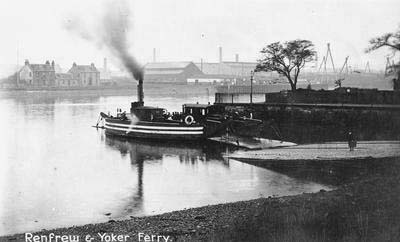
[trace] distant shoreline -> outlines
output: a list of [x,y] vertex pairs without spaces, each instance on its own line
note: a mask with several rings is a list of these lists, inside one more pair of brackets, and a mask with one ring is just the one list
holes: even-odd
[[[65,87],[61,87],[63,86],[57,87],[18,87],[0,88],[0,91],[59,91],[82,90],[117,90],[129,88],[135,88],[136,90],[136,83],[132,81],[132,84],[126,85],[109,85],[91,86],[87,86]],[[144,83],[144,86],[154,87],[158,87],[163,86],[161,87],[170,86],[176,86],[183,87],[181,86],[200,87],[215,87],[215,85],[209,84],[198,84],[176,83],[159,83],[152,82],[148,83]]]
[[[125,86],[115,86],[103,88],[104,87],[66,89],[62,88],[36,89],[0,89],[0,98],[21,98],[24,96],[36,95],[37,96],[66,96],[70,97],[79,96],[130,96],[135,97],[137,93],[137,89],[136,85],[127,85]],[[197,85],[175,84],[165,84],[148,83],[144,85],[144,92],[145,100],[150,100],[153,96],[178,97],[208,97],[209,102],[214,102],[214,96],[216,91],[216,87],[211,85]]]

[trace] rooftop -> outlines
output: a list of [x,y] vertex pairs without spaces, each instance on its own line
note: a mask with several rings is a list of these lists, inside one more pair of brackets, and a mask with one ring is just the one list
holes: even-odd
[[73,65],[71,69],[70,68],[70,72],[72,70],[80,72],[96,72],[98,71],[96,67],[95,68],[94,64],[88,65],[78,65],[75,63],[73,63]]
[[32,71],[55,71],[53,66],[49,64],[29,64],[29,68],[30,67]]
[[204,74],[213,75],[221,75],[242,76],[250,76],[250,72],[254,70],[257,64],[258,63],[248,62],[226,62],[214,63],[205,62],[201,63],[195,63],[199,69],[201,69]]
[[151,63],[147,63],[145,66],[146,71],[148,71],[150,69],[183,69],[187,67],[189,65],[193,63],[191,62],[153,62]]
[[181,69],[175,70],[174,69],[172,70],[168,69],[164,70],[150,69],[145,71],[145,75],[173,75],[182,73],[185,70]]
[[211,104],[183,104],[184,107],[200,108],[206,108],[212,106]]
[[155,107],[151,106],[138,106],[140,107],[135,107],[132,109],[141,110],[164,110],[164,108]]

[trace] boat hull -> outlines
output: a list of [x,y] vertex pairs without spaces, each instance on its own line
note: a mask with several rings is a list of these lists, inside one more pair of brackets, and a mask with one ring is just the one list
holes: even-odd
[[200,125],[186,125],[178,123],[137,121],[139,122],[133,123],[128,120],[121,120],[113,118],[105,118],[104,126],[106,134],[111,135],[126,137],[139,138],[149,139],[166,140],[200,140],[205,138],[204,126]]

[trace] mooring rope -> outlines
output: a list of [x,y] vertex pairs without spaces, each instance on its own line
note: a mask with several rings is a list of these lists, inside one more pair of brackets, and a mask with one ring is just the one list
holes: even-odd
[[96,128],[100,127],[98,126],[102,119],[101,115],[99,115],[96,125]]

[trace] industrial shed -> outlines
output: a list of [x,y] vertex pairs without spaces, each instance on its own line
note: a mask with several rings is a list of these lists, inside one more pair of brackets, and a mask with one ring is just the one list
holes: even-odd
[[199,68],[192,62],[152,62],[154,63],[149,63],[145,65],[145,74],[144,78],[146,83],[150,82],[163,83],[177,83],[186,84],[188,78],[197,75],[201,75],[203,74]]

